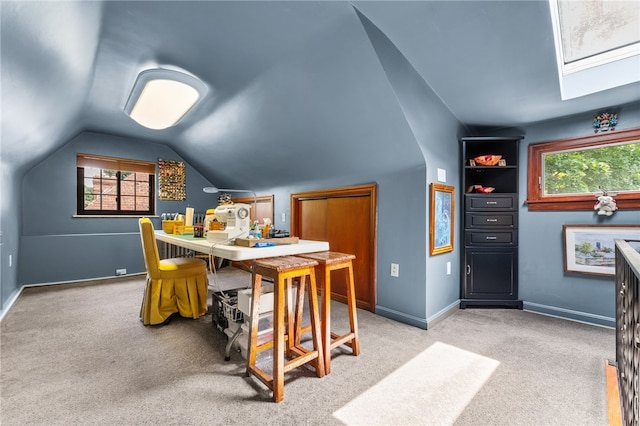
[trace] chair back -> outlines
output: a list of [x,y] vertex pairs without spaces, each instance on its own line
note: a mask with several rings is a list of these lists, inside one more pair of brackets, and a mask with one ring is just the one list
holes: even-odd
[[159,265],[160,261],[157,244],[154,232],[154,227],[150,219],[145,217],[140,219],[139,222],[140,233],[144,258],[146,268],[148,273],[151,278],[157,277],[159,274]]

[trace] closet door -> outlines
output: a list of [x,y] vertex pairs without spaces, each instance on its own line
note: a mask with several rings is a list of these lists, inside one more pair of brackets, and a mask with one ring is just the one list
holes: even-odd
[[[328,198],[322,198],[320,199],[305,199],[300,201],[299,206],[299,212],[298,219],[299,231],[294,232],[290,235],[297,236],[302,239],[313,240],[328,241],[327,227],[327,214]],[[333,249],[333,247],[330,243],[330,248]]]
[[[354,254],[356,258],[353,263],[355,288],[358,307],[372,311],[375,310],[375,186],[372,193],[368,191],[356,191],[336,194],[331,190],[300,194],[292,194],[292,235],[305,239],[329,241],[330,250]],[[332,298],[346,303],[346,281],[344,271],[333,271],[332,276]]]

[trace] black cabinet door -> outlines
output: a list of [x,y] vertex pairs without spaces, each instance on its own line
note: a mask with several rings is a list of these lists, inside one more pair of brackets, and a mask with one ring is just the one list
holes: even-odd
[[463,299],[506,300],[516,300],[518,296],[517,291],[517,248],[509,248],[498,247],[494,248],[465,248],[465,271],[463,289]]

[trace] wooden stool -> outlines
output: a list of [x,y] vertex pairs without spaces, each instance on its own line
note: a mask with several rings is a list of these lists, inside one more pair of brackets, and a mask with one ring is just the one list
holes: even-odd
[[[252,284],[251,327],[248,347],[247,376],[254,375],[268,387],[272,390],[274,402],[281,402],[284,396],[284,373],[304,364],[313,362],[318,378],[325,375],[318,307],[315,274],[316,261],[293,256],[282,256],[273,258],[261,259],[253,261]],[[301,298],[303,294],[307,275],[310,279],[308,295],[310,311],[311,327],[313,338],[313,349],[307,350],[294,344],[294,326],[291,313],[291,307],[287,306],[287,313],[285,317],[285,300],[290,292],[294,277],[299,279],[300,284],[298,290]],[[274,282],[273,339],[258,346],[258,327],[260,295],[263,277],[271,278]],[[256,353],[273,347],[273,375],[269,375],[256,366]],[[285,340],[287,348],[287,354],[290,360],[285,361]],[[285,334],[285,321],[287,325],[287,331]]]
[[[324,350],[324,365],[326,374],[330,373],[331,350],[343,344],[351,348],[353,355],[358,356],[360,353],[360,349],[357,326],[356,299],[352,261],[356,255],[337,252],[327,251],[318,253],[302,254],[298,256],[319,262],[315,269],[319,284],[322,290],[321,306],[322,342]],[[350,325],[350,332],[341,336],[331,332],[330,307],[331,299],[331,271],[344,269],[347,280],[347,301]],[[302,305],[296,306],[296,342],[298,342],[301,334],[309,330],[309,326],[301,327]]]

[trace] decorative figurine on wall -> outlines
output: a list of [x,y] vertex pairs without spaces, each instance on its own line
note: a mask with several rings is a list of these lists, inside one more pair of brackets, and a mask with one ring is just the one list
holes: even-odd
[[594,210],[596,210],[598,215],[603,215],[610,216],[618,209],[615,201],[612,195],[609,195],[607,191],[603,188],[599,187],[604,194],[597,196],[598,202],[594,205]]
[[596,116],[593,121],[594,133],[603,132],[610,131],[608,130],[614,131],[617,124],[617,114],[610,113],[604,112]]

